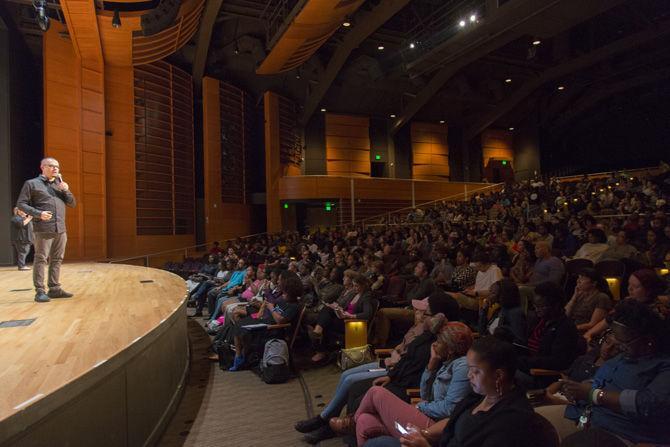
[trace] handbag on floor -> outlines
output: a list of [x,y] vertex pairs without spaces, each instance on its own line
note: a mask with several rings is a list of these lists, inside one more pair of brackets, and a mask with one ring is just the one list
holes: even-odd
[[338,365],[343,371],[358,366],[368,363],[373,362],[373,356],[370,344],[364,346],[346,349],[341,349],[337,360]]

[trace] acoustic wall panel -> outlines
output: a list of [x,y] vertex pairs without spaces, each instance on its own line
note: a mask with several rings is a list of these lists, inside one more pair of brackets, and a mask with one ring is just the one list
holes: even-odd
[[328,175],[357,176],[370,176],[370,153],[369,118],[356,116],[332,114],[328,113],[326,117],[325,131],[326,135],[326,166]]
[[193,131],[193,98],[191,78],[188,74],[163,61],[136,67],[134,72],[135,114],[135,154],[137,235],[182,235],[194,233],[194,154]]
[[488,129],[482,133],[482,152],[483,162],[482,166],[485,167],[488,165],[490,159],[501,159],[508,160],[513,167],[514,152],[513,149],[513,135],[511,131],[504,130]]
[[412,159],[412,175],[413,179],[449,181],[449,157],[448,134],[448,127],[443,124],[438,124],[414,122],[411,125]]

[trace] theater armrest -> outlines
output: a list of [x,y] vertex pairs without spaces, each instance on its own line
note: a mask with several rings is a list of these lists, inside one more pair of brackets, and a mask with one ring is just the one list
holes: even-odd
[[408,397],[413,398],[420,397],[420,389],[418,388],[408,388],[406,391],[406,393]]

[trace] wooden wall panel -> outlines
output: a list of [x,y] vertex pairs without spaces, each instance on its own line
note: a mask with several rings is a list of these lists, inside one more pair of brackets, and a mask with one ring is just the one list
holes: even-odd
[[[203,104],[203,127],[204,171],[205,229],[207,242],[224,240],[250,234],[251,230],[251,206],[241,203],[228,203],[225,197],[230,197],[223,190],[221,138],[222,121],[221,94],[221,82],[212,78],[205,77],[202,84]],[[244,183],[240,183],[239,188],[244,192]],[[244,196],[239,196],[239,202],[244,201]],[[244,162],[239,169],[244,169]],[[239,176],[242,182],[245,177]]]
[[[275,93],[269,91],[264,94],[265,142],[266,206],[266,230],[271,233],[281,231],[282,227],[279,192],[279,186],[283,176],[282,167],[280,160],[280,115],[279,110],[280,96]],[[297,175],[289,178],[301,179]]]
[[446,125],[428,123],[414,122],[411,124],[412,164],[412,178],[416,179],[444,181],[449,180],[449,161],[448,128]]
[[[95,40],[92,34],[86,38],[91,20],[84,14],[76,14],[70,23],[70,39],[63,38],[64,26],[59,23],[53,23],[51,29],[43,35],[44,81],[44,130],[45,154],[57,158],[63,169],[63,176],[78,200],[77,208],[67,211],[68,241],[66,259],[104,259],[107,255],[105,156],[104,132],[105,128],[104,92],[104,76],[100,48],[82,43]],[[82,6],[88,10],[90,5],[76,2],[63,2],[64,8]],[[92,6],[89,11],[95,17]]]
[[[462,198],[465,193],[469,195],[483,188],[490,189],[492,185],[485,183],[473,183],[396,179],[368,178],[353,178],[356,199],[390,200],[389,191],[393,191],[392,200],[411,201],[412,197],[412,184],[414,184],[415,203],[420,203],[450,197],[455,199]],[[350,199],[352,177],[324,176],[299,176],[297,177],[284,177],[279,181],[278,190],[278,200],[331,199]]]
[[513,144],[513,132],[504,130],[489,129],[482,132],[482,145],[483,167],[487,166],[490,159],[492,158],[509,160],[513,167],[514,165],[513,161],[514,157]]
[[369,118],[365,117],[334,114],[328,113],[326,117],[325,131],[326,137],[326,170],[329,175],[337,175],[362,177],[370,175],[370,153]]

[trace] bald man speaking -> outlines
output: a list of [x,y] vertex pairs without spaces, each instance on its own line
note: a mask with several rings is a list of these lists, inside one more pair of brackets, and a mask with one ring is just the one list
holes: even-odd
[[[34,249],[33,280],[36,293],[35,302],[49,302],[51,298],[68,298],[74,296],[62,289],[59,281],[60,269],[63,260],[67,239],[65,222],[66,206],[75,207],[77,201],[69,189],[69,185],[61,179],[59,162],[55,159],[49,157],[42,160],[40,164],[41,175],[25,182],[20,193],[16,206],[27,214],[33,216],[34,236]],[[44,270],[48,261],[49,266],[48,273],[48,294],[44,285]]]

